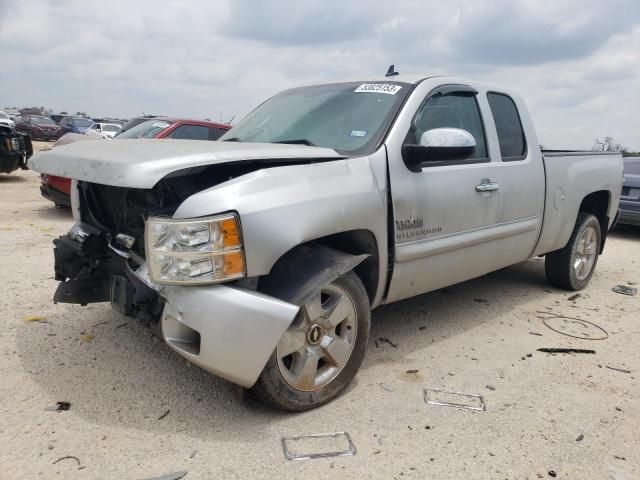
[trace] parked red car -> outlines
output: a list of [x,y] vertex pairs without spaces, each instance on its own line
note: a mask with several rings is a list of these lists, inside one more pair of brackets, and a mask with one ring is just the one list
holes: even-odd
[[231,128],[230,125],[220,124],[208,121],[178,119],[165,117],[159,117],[147,120],[119,134],[114,138],[121,139],[150,138],[160,139],[165,138],[180,139],[203,140],[216,140]]
[[[166,117],[159,117],[147,120],[126,131],[115,136],[114,141],[121,139],[151,138],[159,139],[216,140],[226,132],[232,126],[208,121],[170,118]],[[71,179],[43,174],[41,178],[41,195],[50,200],[58,207],[70,207],[70,197]]]

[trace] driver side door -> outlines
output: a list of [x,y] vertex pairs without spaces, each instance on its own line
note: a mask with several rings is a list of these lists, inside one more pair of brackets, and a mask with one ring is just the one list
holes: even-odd
[[[501,203],[500,186],[493,180],[500,165],[499,159],[491,156],[485,126],[475,89],[464,85],[447,85],[430,91],[416,110],[400,146],[396,131],[396,142],[388,144],[389,170],[394,221],[395,259],[394,270],[386,302],[409,297],[466,280],[499,268],[503,245],[498,239],[502,232],[499,223]],[[408,163],[403,156],[403,145],[418,145],[423,132],[437,128],[453,128],[465,130],[473,135],[476,145],[472,152],[459,158],[432,158],[417,165]]]

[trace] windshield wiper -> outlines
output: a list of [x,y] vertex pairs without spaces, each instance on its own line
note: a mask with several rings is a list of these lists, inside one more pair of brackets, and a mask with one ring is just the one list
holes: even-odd
[[229,142],[238,142],[241,140],[237,137],[233,137],[226,139],[222,140],[222,141]]
[[286,144],[300,144],[310,146],[316,146],[315,144],[310,141],[306,139],[292,139],[290,140],[282,140],[273,142],[271,143]]

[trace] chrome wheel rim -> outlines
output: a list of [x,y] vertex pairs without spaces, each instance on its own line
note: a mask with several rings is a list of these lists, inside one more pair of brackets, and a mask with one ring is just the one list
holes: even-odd
[[581,235],[578,241],[574,258],[573,265],[574,271],[577,279],[581,281],[587,278],[593,267],[597,255],[598,237],[597,230],[593,227],[587,227]]
[[315,391],[327,385],[336,378],[346,365],[352,353],[357,333],[357,317],[355,303],[347,291],[337,284],[329,284],[302,306],[300,313],[278,343],[276,350],[279,370],[287,383],[294,388],[301,391]]

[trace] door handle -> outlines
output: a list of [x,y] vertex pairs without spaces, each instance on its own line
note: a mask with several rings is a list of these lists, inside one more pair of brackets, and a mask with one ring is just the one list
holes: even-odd
[[475,190],[478,192],[489,192],[496,191],[500,189],[500,184],[496,182],[493,182],[489,179],[483,179],[481,183],[481,184],[475,186]]

